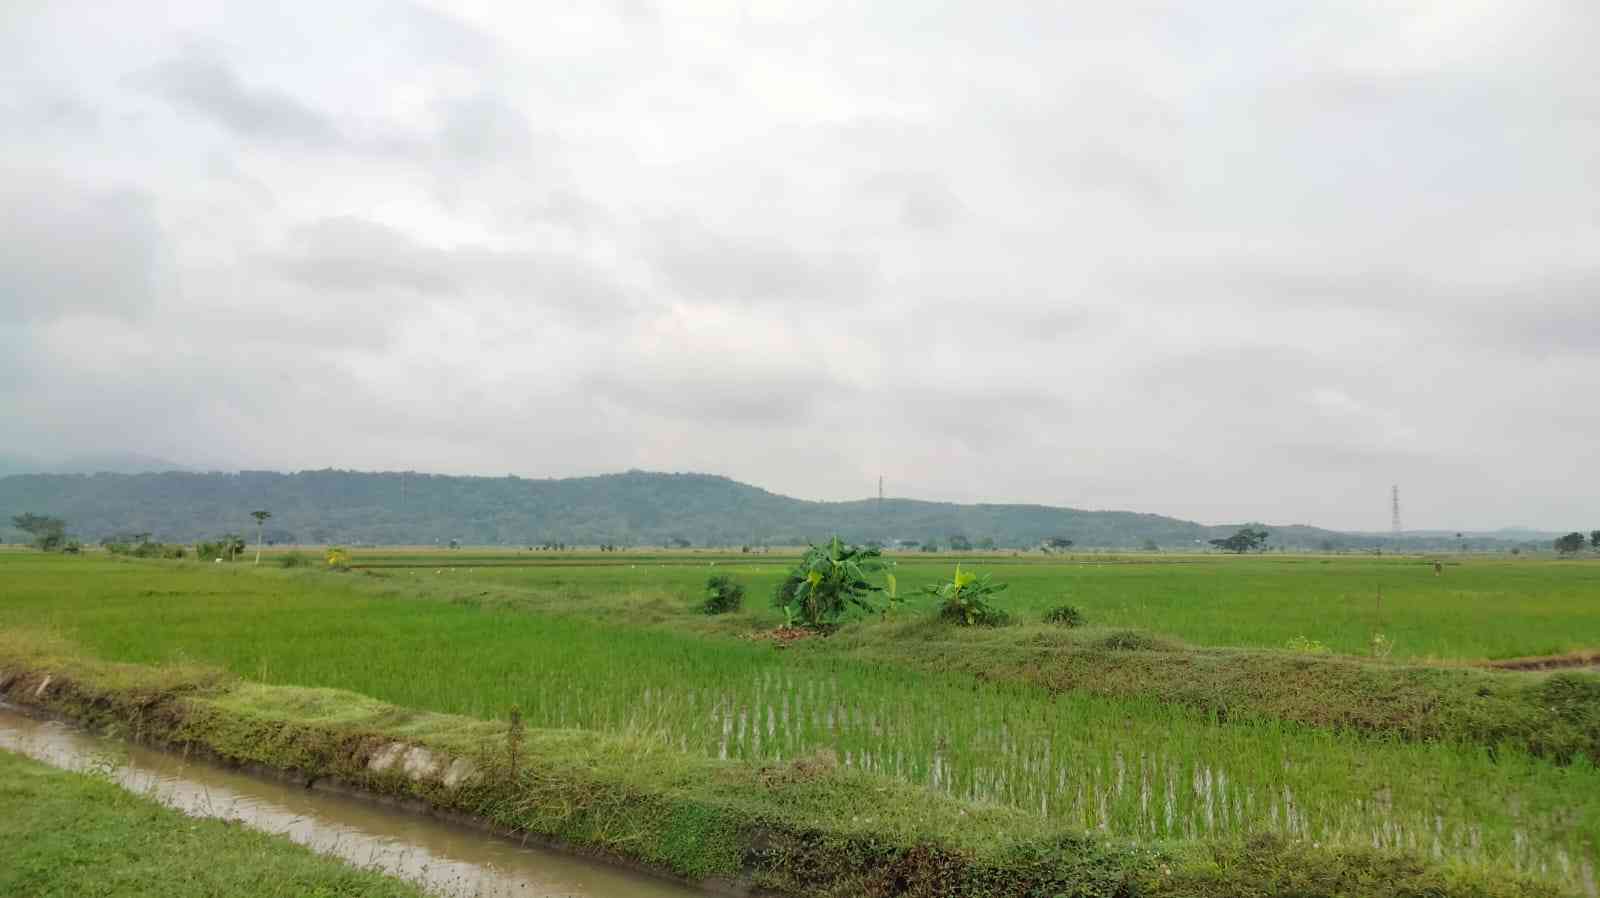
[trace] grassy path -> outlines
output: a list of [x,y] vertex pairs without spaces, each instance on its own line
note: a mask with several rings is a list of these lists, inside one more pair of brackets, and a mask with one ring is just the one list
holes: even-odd
[[145,896],[165,898],[419,898],[424,894],[410,884],[353,868],[284,839],[216,820],[191,818],[95,776],[59,770],[0,749],[0,894],[17,898],[86,898],[90,896]]

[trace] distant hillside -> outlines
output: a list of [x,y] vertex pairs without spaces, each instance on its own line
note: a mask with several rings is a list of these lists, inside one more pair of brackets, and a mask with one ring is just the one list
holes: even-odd
[[[697,546],[794,545],[838,533],[850,541],[934,541],[947,549],[953,536],[1004,547],[1033,546],[1050,536],[1071,539],[1079,546],[1188,548],[1233,531],[1235,526],[1208,526],[1158,515],[1029,505],[966,505],[899,499],[820,503],[789,498],[719,476],[638,472],[571,479],[496,478],[324,470],[303,472],[31,474],[0,477],[0,527],[22,511],[62,516],[77,537],[93,541],[118,533],[149,532],[158,540],[187,542],[228,532],[253,533],[252,508],[270,509],[268,536],[278,542],[405,544],[445,543],[531,545],[540,543],[658,545],[684,539]],[[1296,526],[1271,528],[1273,545],[1308,548],[1372,546],[1390,541]],[[19,532],[0,533],[19,541]]]

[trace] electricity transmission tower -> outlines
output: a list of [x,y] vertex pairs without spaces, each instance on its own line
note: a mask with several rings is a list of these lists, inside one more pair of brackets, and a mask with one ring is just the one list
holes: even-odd
[[1402,529],[1402,523],[1401,519],[1399,490],[1398,485],[1393,485],[1391,492],[1391,530],[1394,537],[1401,537]]

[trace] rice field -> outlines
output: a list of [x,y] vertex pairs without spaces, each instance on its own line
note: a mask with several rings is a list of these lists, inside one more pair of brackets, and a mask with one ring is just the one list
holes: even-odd
[[[1000,603],[1023,619],[1038,619],[1052,606],[1070,604],[1083,609],[1091,625],[1149,630],[1198,645],[1279,648],[1299,637],[1338,652],[1365,654],[1375,632],[1384,634],[1395,658],[1454,660],[1497,659],[1556,654],[1600,645],[1600,559],[1564,560],[1488,556],[1390,557],[1352,556],[1083,555],[1064,557],[993,555],[963,556],[963,563],[990,572],[1009,585]],[[660,596],[682,603],[693,601],[712,565],[749,583],[753,618],[769,624],[778,620],[765,601],[791,556],[687,553],[629,556],[496,553],[358,554],[356,562],[387,566],[375,570],[439,580],[446,591],[468,584],[501,586],[527,595],[551,597],[548,610],[581,610],[587,605],[609,606],[618,597]],[[957,557],[913,554],[894,557],[901,591],[912,596],[922,585],[949,578]]]
[[[263,682],[349,689],[405,706],[502,719],[515,706],[531,726],[632,732],[686,752],[765,763],[830,751],[843,762],[973,801],[1001,803],[1134,842],[1274,832],[1318,842],[1407,848],[1430,856],[1514,868],[1588,888],[1600,851],[1600,773],[1585,759],[1563,767],[1509,749],[1373,740],[1273,722],[1219,724],[1193,712],[1157,703],[1049,693],[1027,685],[912,672],[887,665],[784,653],[763,642],[629,625],[619,615],[540,614],[540,602],[667,604],[686,614],[672,589],[704,582],[704,566],[624,563],[597,568],[394,569],[379,577],[190,564],[4,556],[0,627],[51,632],[102,658],[143,663],[206,662]],[[1103,567],[1050,585],[1045,567],[1004,567],[1022,602],[1045,606],[1053,589],[1088,595],[1105,588]],[[725,564],[752,582],[752,604],[761,604],[762,578],[776,578],[777,566]],[[1197,567],[1173,565],[1159,576],[1196,576]],[[1487,577],[1502,584],[1523,574],[1515,569]],[[534,599],[532,606],[516,603],[520,583]],[[1113,607],[1081,599],[1092,615]]]

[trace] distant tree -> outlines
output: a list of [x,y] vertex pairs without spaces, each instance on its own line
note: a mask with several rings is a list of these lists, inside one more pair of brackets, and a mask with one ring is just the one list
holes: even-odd
[[43,551],[55,551],[61,548],[65,541],[65,523],[63,519],[30,513],[26,513],[12,517],[13,526],[33,536],[33,545]]
[[1053,536],[1047,538],[1042,541],[1042,548],[1048,551],[1053,550],[1059,551],[1068,549],[1074,545],[1074,540],[1059,536]]
[[969,538],[965,534],[957,533],[948,536],[947,540],[952,551],[964,552],[972,550],[972,544]]
[[685,549],[692,547],[692,542],[688,539],[681,536],[673,536],[668,541],[668,547],[672,548]]
[[988,551],[996,549],[996,541],[991,537],[983,537],[976,544],[978,549]]
[[247,545],[242,535],[229,533],[224,535],[223,539],[224,547],[230,562],[240,555],[245,551]]
[[262,546],[262,537],[264,522],[272,516],[270,511],[263,509],[250,511],[251,516],[257,521],[258,529],[257,549],[254,564],[259,565]]
[[1593,549],[1600,551],[1600,530],[1595,530],[1590,533],[1590,544]]
[[1142,544],[1142,550],[1148,552],[1156,552],[1160,550],[1159,545],[1155,539],[1146,538]]
[[1586,542],[1583,533],[1574,531],[1554,540],[1554,547],[1558,553],[1565,555],[1573,554],[1581,550]]
[[1252,528],[1247,526],[1239,529],[1235,534],[1224,539],[1213,539],[1209,541],[1212,546],[1225,551],[1242,554],[1263,548],[1265,542],[1269,535],[1268,531]]

